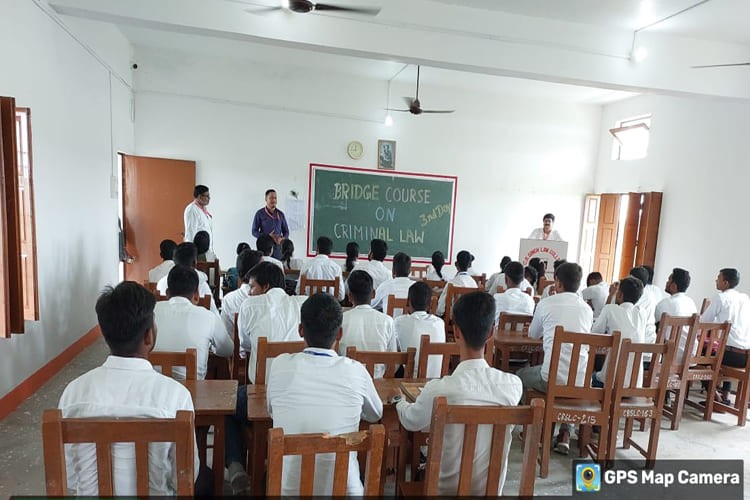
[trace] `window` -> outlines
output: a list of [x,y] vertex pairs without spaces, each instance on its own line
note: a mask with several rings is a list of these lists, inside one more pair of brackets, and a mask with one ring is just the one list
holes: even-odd
[[31,127],[31,113],[29,108],[16,108],[16,129],[18,161],[19,195],[19,217],[21,236],[21,252],[20,256],[23,286],[24,319],[33,321],[38,319],[37,264],[35,233],[34,198],[32,176]]
[[645,158],[648,153],[651,123],[651,114],[619,121],[615,128],[609,130],[610,134],[614,137],[612,157],[613,160],[631,160]]

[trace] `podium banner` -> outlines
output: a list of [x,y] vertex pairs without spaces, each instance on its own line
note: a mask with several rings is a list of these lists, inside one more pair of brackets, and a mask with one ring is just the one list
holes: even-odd
[[546,271],[545,276],[548,279],[553,279],[554,273],[553,264],[555,260],[563,259],[567,260],[568,242],[562,241],[557,241],[533,239],[520,239],[519,262],[526,266],[531,258],[538,257],[544,263]]

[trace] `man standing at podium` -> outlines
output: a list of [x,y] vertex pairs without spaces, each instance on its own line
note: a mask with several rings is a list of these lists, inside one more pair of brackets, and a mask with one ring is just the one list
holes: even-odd
[[543,216],[543,227],[534,229],[527,239],[533,239],[557,241],[563,241],[563,239],[557,230],[553,230],[553,226],[555,221],[555,217],[552,213],[548,213]]

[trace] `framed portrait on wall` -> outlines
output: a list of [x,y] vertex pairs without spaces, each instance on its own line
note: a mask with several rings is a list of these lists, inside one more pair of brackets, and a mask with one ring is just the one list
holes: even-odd
[[378,140],[378,169],[395,170],[396,141],[390,140]]

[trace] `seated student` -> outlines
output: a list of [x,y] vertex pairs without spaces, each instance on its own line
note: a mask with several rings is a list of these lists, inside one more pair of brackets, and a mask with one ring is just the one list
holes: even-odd
[[263,261],[272,263],[280,268],[283,273],[285,271],[283,263],[279,260],[272,256],[274,249],[274,243],[273,239],[270,235],[266,234],[261,234],[261,236],[257,238],[256,245],[257,250],[263,253]]
[[[567,331],[582,333],[590,333],[593,319],[593,310],[576,294],[582,278],[582,269],[577,263],[566,263],[558,267],[555,276],[556,294],[538,303],[529,330],[529,338],[543,338],[543,365],[522,368],[517,373],[523,382],[524,388],[546,393],[555,332],[555,328],[560,324]],[[572,349],[571,345],[562,345],[559,366],[556,381],[561,384],[566,383],[571,360]],[[555,447],[556,451],[565,454],[569,453],[570,424],[561,424]],[[588,357],[588,346],[582,346],[579,357],[578,370],[576,376],[576,385],[583,385]]]
[[[700,318],[700,322],[720,322],[729,321],[731,326],[726,345],[743,350],[750,349],[750,299],[747,294],[735,290],[740,281],[740,274],[738,270],[733,268],[724,268],[719,271],[716,281],[716,287],[718,291],[712,298],[709,306]],[[747,360],[746,354],[728,350],[723,354],[722,365],[734,367],[744,367]],[[720,395],[716,394],[715,398],[725,404],[730,404],[729,397],[731,386],[730,381],[724,381]]]
[[[526,266],[524,269],[524,279],[520,285],[521,290],[533,296],[538,277],[536,269],[530,266]],[[531,290],[529,293],[529,288]]]
[[505,292],[494,294],[494,298],[496,306],[496,314],[495,323],[499,320],[500,313],[504,312],[518,314],[533,315],[535,305],[534,300],[531,296],[520,289],[520,285],[523,279],[524,270],[523,265],[519,262],[514,261],[505,266],[504,277]]
[[[407,313],[395,318],[394,323],[395,334],[400,351],[405,351],[412,347],[417,349],[413,376],[416,377],[418,372],[419,350],[421,342],[421,335],[428,334],[432,343],[445,343],[445,326],[442,319],[429,313],[432,291],[425,282],[416,282],[408,289],[407,306]],[[440,378],[441,372],[442,356],[436,355],[428,358],[426,374],[427,378]]]
[[434,251],[431,257],[431,265],[427,265],[426,275],[426,279],[432,281],[448,281],[453,278],[455,274],[449,269],[444,268],[445,264],[445,257],[441,251]]
[[[646,312],[635,305],[642,296],[644,287],[640,280],[632,277],[625,277],[620,283],[616,298],[616,304],[608,304],[604,306],[598,318],[591,327],[591,332],[612,335],[616,330],[621,333],[620,340],[629,339],[634,343],[643,343],[645,338],[646,318]],[[592,387],[603,387],[610,359],[607,355],[601,370],[592,374]],[[636,388],[642,386],[642,366],[639,370]],[[626,380],[630,380],[631,375],[630,366],[625,373]]]
[[[155,371],[147,358],[156,340],[154,321],[155,298],[151,292],[134,282],[125,281],[113,288],[107,287],[96,302],[96,313],[102,334],[110,350],[110,354],[102,366],[93,369],[70,382],[63,392],[58,405],[64,418],[117,417],[129,417],[174,418],[179,410],[194,411],[191,394],[182,384]],[[69,489],[77,496],[98,496],[96,451],[93,444],[73,444],[64,446]],[[149,449],[149,495],[173,496],[177,493],[174,443],[151,443]],[[136,495],[136,472],[132,444],[114,444],[113,495]],[[194,448],[194,464],[196,476],[200,467],[197,446]]]
[[587,288],[581,291],[581,296],[586,303],[592,308],[594,320],[598,317],[607,300],[609,285],[603,279],[601,273],[597,272],[592,272],[587,277]]
[[174,265],[173,256],[177,245],[173,240],[165,239],[160,244],[160,255],[163,260],[162,263],[149,270],[148,277],[148,282],[156,283],[163,277],[167,275]]
[[644,293],[651,293],[654,297],[655,303],[657,304],[669,295],[666,291],[662,289],[657,286],[653,285],[654,270],[651,266],[645,265],[641,265],[648,273],[648,277],[644,289]]
[[540,294],[541,291],[538,293],[536,289],[539,282],[541,282],[541,279],[546,277],[547,268],[546,270],[546,261],[542,261],[539,257],[529,259],[528,266],[532,268],[535,272],[533,280],[529,279],[530,284],[534,286],[534,294]]
[[266,337],[270,342],[293,341],[297,340],[300,314],[300,306],[306,297],[292,296],[287,295],[284,289],[284,274],[276,265],[270,262],[260,262],[246,274],[249,287],[249,295],[241,305],[238,318],[238,328],[241,350],[249,354],[248,367],[248,379],[251,383],[255,383],[255,378],[257,358],[257,345],[259,337]]
[[442,316],[445,314],[447,296],[447,292],[449,285],[460,287],[465,287],[478,288],[477,283],[468,272],[474,257],[470,252],[463,250],[457,254],[455,266],[458,271],[454,278],[449,281],[443,289],[438,301],[437,311],[437,315]]
[[409,288],[416,282],[409,277],[411,270],[411,257],[401,251],[394,255],[392,273],[394,278],[383,282],[376,289],[375,297],[371,303],[372,307],[383,311],[387,311],[388,305],[388,296],[393,294],[397,298],[407,298]]
[[[303,263],[300,273],[300,278],[304,276],[309,279],[322,280],[333,280],[339,277],[339,289],[337,299],[339,301],[343,301],[345,297],[345,285],[343,277],[342,268],[329,258],[333,248],[333,241],[328,237],[322,236],[317,239],[317,254],[313,259],[309,259]],[[301,279],[297,283],[295,291],[297,294],[301,294]],[[330,293],[333,294],[333,289],[329,289]]]
[[[555,293],[554,284],[550,284],[545,286],[541,294],[540,300],[546,298]],[[567,261],[564,259],[557,259],[553,264],[553,270],[555,270],[561,265]],[[543,277],[538,275],[538,278],[540,282]],[[541,286],[541,283],[538,285]]]
[[[197,260],[197,249],[194,243],[190,242],[184,242],[176,246],[174,254],[174,264],[190,268],[196,270],[199,280],[199,286],[198,291],[199,297],[203,297],[207,295],[212,295],[211,289],[207,282],[208,278],[202,271],[195,269]],[[166,295],[168,285],[166,275],[157,282],[157,291],[162,295]],[[210,300],[210,310],[219,317],[219,312],[214,300]]]
[[349,242],[346,246],[346,259],[344,265],[344,271],[351,272],[358,263],[358,260],[360,248],[357,242]]
[[[516,406],[521,399],[523,392],[521,380],[514,374],[506,373],[489,366],[484,358],[484,345],[490,334],[495,312],[494,302],[490,294],[482,292],[474,292],[461,296],[452,307],[455,319],[454,336],[460,352],[460,362],[453,374],[427,383],[413,404],[404,401],[400,389],[394,389],[392,397],[402,426],[408,431],[428,431],[430,427],[434,398],[445,396],[449,405],[483,405]],[[463,429],[448,425],[445,431],[438,489],[440,495],[455,495],[458,488],[463,438]],[[471,495],[478,496],[484,495],[488,473],[490,450],[492,446],[492,426],[480,426],[477,434],[473,465]],[[499,477],[499,494],[501,494],[507,471],[507,458],[512,437],[507,431],[503,451],[505,465]]]
[[506,267],[512,260],[509,256],[504,256],[500,262],[500,271],[493,274],[488,278],[487,282],[486,291],[491,294],[497,293],[497,286],[505,286],[505,278],[504,271]]
[[[220,318],[203,307],[196,305],[198,301],[198,278],[195,270],[182,266],[176,266],[169,272],[167,295],[170,301],[163,301],[156,304],[154,314],[158,334],[154,350],[182,352],[189,348],[195,348],[197,352],[197,379],[205,379],[208,359],[210,350],[220,357],[232,357],[234,345],[232,335],[228,334]],[[174,367],[173,377],[182,381],[185,377],[185,367]]]
[[240,253],[237,259],[237,271],[241,277],[240,284],[240,288],[225,295],[222,301],[221,318],[226,330],[233,339],[234,333],[234,315],[239,313],[241,305],[250,295],[250,286],[248,282],[249,278],[247,274],[253,267],[262,261],[262,253],[248,248]]
[[[319,293],[307,298],[301,308],[301,322],[298,335],[303,337],[307,346],[302,353],[283,354],[276,358],[269,371],[267,386],[267,401],[269,413],[273,418],[273,426],[283,428],[286,434],[309,433],[324,433],[336,435],[359,431],[360,421],[377,422],[382,416],[382,403],[371,378],[363,365],[351,359],[339,356],[333,349],[336,340],[341,338],[342,313],[339,304],[328,294]],[[331,455],[317,455],[315,468],[314,495],[330,496],[332,492],[335,456]],[[299,495],[301,458],[288,456],[283,458],[282,495]],[[349,455],[347,495],[361,496],[363,492],[356,452]]]
[[281,247],[281,261],[284,266],[285,271],[294,270],[300,270],[303,264],[303,259],[293,258],[295,248],[293,242],[287,238],[282,240]]
[[[685,293],[689,287],[691,279],[688,271],[680,268],[674,268],[667,281],[665,289],[668,297],[661,300],[657,305],[655,309],[655,318],[657,321],[657,325],[663,313],[673,316],[690,316],[698,312],[697,308],[693,300]],[[675,357],[676,361],[682,359],[688,334],[687,328],[683,328],[676,350]]]
[[378,286],[385,281],[391,279],[391,271],[382,263],[387,255],[388,247],[387,243],[381,239],[373,239],[370,243],[370,250],[368,256],[368,261],[362,261],[357,264],[353,270],[361,270],[366,272],[373,278],[373,289],[377,289]]
[[[238,288],[240,279],[242,276],[238,274],[238,264],[235,265],[235,267],[228,268],[226,274],[225,283],[229,291],[233,291]],[[250,245],[245,242],[240,242],[236,248],[237,262],[241,253],[246,249],[250,249]]]
[[[370,304],[373,296],[373,284],[372,277],[364,271],[356,270],[349,275],[347,282],[349,299],[353,305],[352,309],[343,313],[343,334],[339,346],[339,352],[342,356],[346,354],[347,347],[354,346],[360,351],[370,351],[393,352],[397,351],[397,345],[392,318],[387,315],[372,308]],[[381,365],[377,365],[374,370],[375,378],[382,378],[386,368]]]
[[193,242],[195,243],[197,251],[197,262],[213,262],[216,260],[216,256],[210,248],[210,234],[206,231],[200,231],[196,233]]

